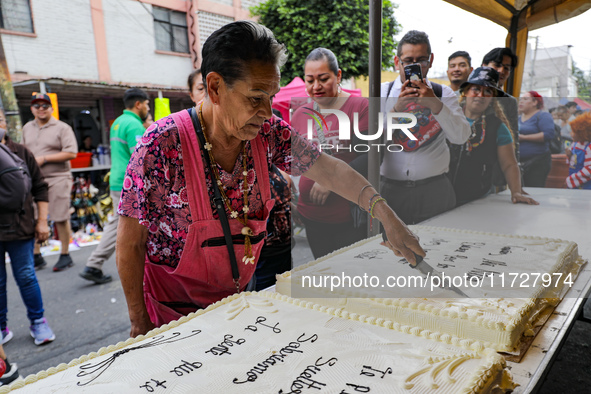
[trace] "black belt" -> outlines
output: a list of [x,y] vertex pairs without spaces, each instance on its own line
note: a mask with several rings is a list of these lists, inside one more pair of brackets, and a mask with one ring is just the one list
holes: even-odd
[[409,180],[405,181],[389,179],[390,178],[385,178],[385,182],[390,184],[402,187],[406,187],[410,188],[427,184],[442,178],[446,177],[446,174],[440,174],[440,175],[418,180]]

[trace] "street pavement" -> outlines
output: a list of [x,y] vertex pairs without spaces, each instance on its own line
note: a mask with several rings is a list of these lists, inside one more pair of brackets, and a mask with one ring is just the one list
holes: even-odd
[[[125,300],[116,268],[114,256],[104,264],[104,272],[113,275],[113,281],[103,285],[96,285],[78,276],[95,246],[89,246],[70,253],[76,265],[63,272],[53,272],[52,268],[59,255],[46,256],[47,267],[37,272],[45,307],[45,315],[56,336],[55,342],[42,346],[35,346],[29,332],[29,322],[26,316],[26,311],[9,268],[8,270],[8,325],[15,337],[4,346],[10,361],[16,362],[23,377],[75,359],[82,355],[97,351],[101,348],[128,339],[130,327]],[[549,373],[540,393],[579,393],[588,392],[591,385],[591,323],[577,321]],[[296,245],[293,254],[294,265],[299,265],[312,260],[312,255],[303,234],[295,235]],[[591,302],[585,307],[587,316],[591,318]]]

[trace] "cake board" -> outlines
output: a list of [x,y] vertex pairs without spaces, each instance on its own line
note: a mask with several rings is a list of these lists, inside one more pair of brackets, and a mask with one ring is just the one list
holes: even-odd
[[[579,253],[584,259],[591,260],[591,243],[589,243],[587,223],[579,218],[587,216],[591,209],[591,202],[588,191],[582,190],[539,188],[526,188],[527,192],[540,203],[539,207],[511,203],[509,190],[480,199],[422,222],[421,225],[436,226],[481,231],[490,231],[508,234],[525,234],[546,237],[565,239],[575,242],[579,245]],[[519,363],[507,361],[516,382],[520,384],[514,393],[536,393],[543,386],[544,379],[582,309],[591,291],[591,264],[587,264],[582,269],[572,287],[534,338],[532,344]]]

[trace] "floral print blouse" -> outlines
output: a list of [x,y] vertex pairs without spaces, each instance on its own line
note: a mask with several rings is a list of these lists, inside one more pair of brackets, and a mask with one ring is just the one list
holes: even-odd
[[[189,205],[180,135],[174,120],[169,116],[154,123],[146,132],[136,147],[126,171],[118,214],[135,218],[148,229],[146,249],[148,258],[154,264],[176,267],[181,257],[192,219]],[[267,152],[269,170],[271,174],[271,164],[286,172],[299,175],[307,171],[319,157],[320,153],[309,141],[292,132],[290,126],[280,118],[274,116],[262,125],[261,130],[263,145]],[[237,158],[233,172],[229,173],[218,166],[218,171],[225,188],[225,192],[234,210],[242,213],[243,201],[242,151]],[[254,166],[250,142],[246,142],[247,174],[249,208],[248,215],[249,219],[262,219],[264,206]],[[204,160],[205,175],[214,217],[217,217],[213,201],[213,191],[207,166]]]

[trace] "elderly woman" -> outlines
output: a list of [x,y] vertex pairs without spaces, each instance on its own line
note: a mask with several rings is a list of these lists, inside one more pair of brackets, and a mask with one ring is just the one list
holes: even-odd
[[[297,203],[297,211],[305,226],[308,242],[315,258],[323,256],[333,251],[352,244],[364,238],[367,232],[365,223],[355,223],[351,213],[350,203],[344,198],[306,177],[302,176],[299,183],[300,197]],[[341,89],[341,81],[342,73],[334,53],[327,48],[315,48],[307,57],[304,66],[304,80],[307,93],[312,99],[312,104],[302,106],[297,109],[292,119],[292,126],[302,137],[307,135],[308,120],[313,119],[314,113],[324,109],[335,109],[344,112],[351,120],[351,135],[354,136],[353,125],[354,113],[358,113],[359,119],[358,123],[360,132],[365,134],[368,129],[368,99],[359,97],[353,97]],[[325,122],[321,125],[315,123],[312,141],[314,145],[328,144],[335,147],[343,148],[350,147],[351,141],[339,141],[339,124],[336,114],[323,115]],[[323,149],[321,150],[348,163],[355,169],[365,175],[363,167],[367,165],[367,155],[344,149]]]
[[519,101],[519,111],[521,114],[519,118],[519,125],[520,159],[523,172],[523,180],[524,186],[531,187],[544,187],[551,168],[552,161],[549,143],[555,136],[555,131],[554,122],[552,116],[547,112],[542,111],[544,102],[542,96],[535,91],[530,91],[523,94]]
[[538,204],[535,200],[525,195],[522,189],[519,168],[516,160],[512,137],[509,127],[509,123],[496,97],[501,97],[505,94],[497,88],[499,75],[497,71],[488,67],[480,67],[473,71],[468,80],[460,86],[460,104],[471,127],[472,132],[468,141],[462,145],[452,145],[452,159],[450,165],[450,172],[458,206],[487,195],[493,186],[492,173],[493,165],[498,161],[511,191],[511,199],[513,203]]
[[[292,135],[288,124],[272,116],[271,102],[279,90],[280,68],[285,59],[285,47],[279,44],[268,29],[250,21],[239,21],[224,26],[209,37],[203,47],[201,68],[206,88],[206,98],[198,107],[161,119],[145,133],[131,159],[124,182],[119,212],[121,216],[118,232],[117,263],[131,319],[131,336],[135,336],[245,289],[253,275],[265,235],[267,218],[273,205],[270,195],[269,168],[272,163],[282,170],[301,173],[351,201],[358,201],[384,224],[391,250],[415,264],[414,253],[425,256],[417,239],[381,198],[375,197],[368,203],[375,192],[365,179],[340,160],[320,153],[306,140]],[[224,232],[223,218],[228,219],[230,235]]]

